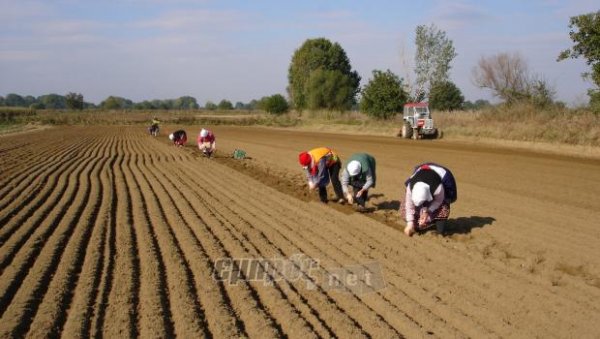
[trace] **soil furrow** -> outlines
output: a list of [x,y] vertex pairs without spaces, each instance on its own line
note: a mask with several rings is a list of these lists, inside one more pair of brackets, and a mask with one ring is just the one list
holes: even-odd
[[0,317],[4,313],[29,271],[35,264],[49,237],[51,237],[75,199],[79,186],[79,178],[82,172],[91,162],[91,157],[78,164],[72,163],[72,168],[67,172],[62,174],[57,181],[61,184],[61,189],[52,199],[43,211],[37,211],[35,218],[28,219],[26,223],[19,228],[14,238],[16,243],[4,244],[0,251],[0,256],[4,267],[0,282]]
[[103,253],[107,243],[109,228],[109,211],[113,202],[110,172],[116,161],[116,156],[110,156],[114,154],[115,142],[115,137],[110,137],[108,148],[103,156],[111,160],[103,166],[98,174],[100,199],[101,203],[91,216],[96,218],[89,245],[85,252],[85,259],[82,266],[79,281],[74,288],[72,305],[67,311],[63,328],[58,334],[65,337],[86,337],[90,335],[94,311],[94,304],[99,292],[103,273],[104,262],[111,257]]
[[[70,173],[78,163],[75,161],[59,163],[52,171],[47,172],[40,184],[34,185],[41,189],[41,192],[32,192],[24,200],[15,199],[11,205],[6,207],[4,215],[0,218],[0,222],[3,226],[0,230],[0,244],[4,245],[13,234],[22,228],[21,225],[36,213],[55,191],[60,179],[62,178],[62,175],[56,175],[56,173]],[[90,159],[90,149],[80,161],[86,161]],[[46,213],[52,209],[45,208]],[[2,269],[2,265],[0,262],[0,270]]]
[[[68,201],[57,218],[53,218],[51,223],[44,234],[37,238],[43,244],[39,250],[39,259],[35,261],[37,253],[28,257],[27,262],[32,262],[31,269],[21,282],[21,286],[16,293],[8,296],[10,304],[2,316],[2,320],[10,324],[10,333],[0,332],[0,336],[9,335],[21,335],[27,332],[36,313],[40,305],[41,301],[60,262],[66,245],[74,232],[78,220],[82,213],[89,197],[90,191],[81,192],[80,189],[84,183],[85,179],[97,164],[90,161],[81,167],[73,181],[73,190]],[[78,203],[72,204],[79,195]],[[64,222],[65,217],[69,218]]]
[[[169,192],[169,190],[166,190],[164,185],[162,183],[160,184],[165,193],[169,194],[169,198],[171,203],[173,207],[174,205],[175,210],[173,214],[178,215],[180,220],[182,221],[181,223],[177,223],[177,225],[190,225],[185,221],[183,221],[183,218],[190,214],[186,213],[182,213],[177,204],[175,200],[176,198],[172,197]],[[178,200],[184,200],[187,198],[181,193],[179,193],[179,198],[176,199]],[[187,202],[188,204],[188,208],[192,206],[191,205],[188,200]],[[166,174],[164,178],[168,178]],[[183,240],[186,237],[182,237]],[[209,274],[210,277],[213,274]],[[300,333],[296,331],[295,333]],[[148,173],[152,173],[154,172],[150,172]],[[173,184],[172,182],[171,180],[171,184]],[[158,177],[155,178],[159,179]],[[189,223],[192,224],[192,222]],[[213,283],[215,283],[214,280]],[[196,219],[199,220],[201,219]]]
[[[202,202],[206,209],[211,210],[218,222],[217,227],[213,227],[214,231],[217,232],[222,233],[221,229],[225,229],[229,230],[228,236],[233,237],[240,247],[244,247],[244,242],[235,237],[235,235],[231,233],[231,228],[228,218],[223,216],[219,210],[227,210],[227,204],[215,206],[213,201],[218,200],[214,195],[215,193],[204,189],[199,183],[198,189],[205,190],[202,195],[196,192],[192,193],[196,195],[196,200]],[[333,323],[340,325],[339,332],[343,333],[342,327],[347,331],[350,329],[360,329],[360,326],[357,321],[351,318],[342,310],[329,298],[320,290],[321,295],[316,300],[312,299],[310,303],[314,303],[328,310],[330,312],[323,312],[330,316],[336,314],[336,309],[339,314]],[[257,253],[256,248],[250,253]],[[188,182],[192,177],[191,175],[190,178],[185,178]],[[359,334],[354,331],[354,335]],[[305,278],[311,279],[309,276]]]
[[125,144],[125,150],[130,156],[130,162],[125,171],[126,179],[129,183],[129,193],[132,197],[133,226],[137,236],[140,266],[140,307],[139,332],[142,337],[155,336],[174,336],[174,327],[169,305],[168,288],[166,281],[166,273],[163,260],[160,256],[160,251],[149,215],[147,205],[139,183],[132,168],[139,160],[139,155],[135,153],[131,147],[132,140],[128,139]]
[[199,302],[195,283],[188,262],[183,253],[180,245],[173,233],[172,228],[181,227],[181,220],[170,220],[162,206],[173,206],[162,199],[163,192],[157,192],[154,180],[149,180],[146,174],[156,169],[147,165],[146,155],[136,143],[133,150],[140,160],[136,165],[135,173],[139,176],[136,181],[141,184],[141,192],[148,192],[144,199],[148,210],[154,212],[147,217],[151,222],[155,236],[155,243],[158,249],[158,254],[162,261],[165,278],[169,293],[169,310],[174,326],[176,336],[188,337],[202,333],[207,337],[211,336],[204,316],[205,312]]
[[[43,298],[30,326],[27,336],[35,338],[45,335],[56,337],[60,335],[71,307],[71,303],[77,286],[82,286],[85,282],[80,285],[83,266],[86,254],[95,255],[100,254],[92,249],[94,244],[91,240],[93,232],[102,226],[97,226],[98,215],[106,193],[102,189],[102,184],[99,178],[102,170],[109,159],[103,155],[104,151],[110,147],[109,139],[105,138],[103,143],[97,146],[99,152],[93,164],[93,168],[87,175],[81,187],[85,190],[84,196],[80,203],[83,209],[78,209],[70,222],[75,228],[71,236],[64,245],[64,251],[60,255],[60,264],[52,274],[52,278],[43,294]],[[76,312],[77,316],[82,316],[82,312]]]
[[[281,337],[283,334],[280,327],[265,308],[260,299],[254,287],[248,283],[245,279],[241,279],[237,284],[220,283],[227,292],[225,295],[229,295],[232,305],[236,312],[244,322],[244,329],[250,336],[271,337]],[[203,247],[205,252],[210,256],[212,270],[215,270],[215,261],[231,258],[233,257],[223,242],[214,232],[216,228],[220,227],[220,223],[216,221],[213,213],[204,206],[198,207],[197,202],[188,201],[197,219],[202,222],[192,225],[192,229],[199,244]]]
[[101,297],[97,304],[98,311],[94,319],[94,325],[92,329],[95,336],[118,337],[126,336],[133,337],[139,336],[141,274],[138,238],[134,225],[132,194],[129,186],[134,184],[126,176],[125,169],[130,167],[131,157],[127,154],[124,141],[122,137],[118,141],[117,153],[119,158],[117,168],[112,168],[113,201],[111,211],[111,220],[107,252],[114,255],[108,258],[108,265],[105,270],[103,281]]

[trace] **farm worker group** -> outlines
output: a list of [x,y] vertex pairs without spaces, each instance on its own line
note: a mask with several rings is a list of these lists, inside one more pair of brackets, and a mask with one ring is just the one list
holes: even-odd
[[[327,189],[328,184],[331,182],[336,196],[337,203],[344,203],[347,201],[352,204],[356,201],[358,211],[365,211],[365,205],[369,188],[375,187],[376,178],[375,171],[375,160],[371,155],[364,153],[355,154],[350,157],[349,162],[342,172],[342,178],[341,183],[339,178],[342,165],[342,161],[335,151],[327,147],[320,147],[308,151],[300,152],[298,159],[300,164],[305,170],[309,189],[312,190],[318,189],[320,200],[325,203],[328,202]],[[349,190],[350,186],[352,189],[352,194]]]
[[[336,201],[342,204],[346,202],[353,205],[356,203],[356,211],[365,212],[369,188],[375,188],[376,182],[376,160],[372,155],[365,153],[358,153],[351,155],[342,172],[340,182],[339,173],[342,166],[342,162],[338,154],[329,147],[320,147],[307,151],[301,152],[298,157],[299,162],[306,172],[309,190],[318,189],[320,200],[324,203],[328,202],[327,187],[331,181],[336,197]],[[411,236],[418,231],[422,231],[435,225],[437,233],[443,234],[445,230],[445,225],[450,213],[450,205],[457,200],[457,189],[454,177],[449,169],[441,165],[433,163],[424,163],[415,167],[411,176],[406,180],[404,201],[400,203],[399,213],[406,222],[404,234]]]
[[[352,205],[356,204],[356,210],[360,212],[366,212],[369,189],[376,187],[376,160],[372,155],[365,153],[356,153],[350,156],[346,165],[342,168],[342,161],[337,152],[328,147],[320,147],[301,152],[298,156],[298,161],[305,171],[309,190],[318,190],[319,200],[324,203],[328,202],[327,186],[331,183],[338,203],[343,204],[347,202]],[[403,232],[409,236],[434,226],[439,234],[444,234],[446,222],[450,214],[450,205],[457,200],[457,188],[455,178],[449,169],[441,165],[433,163],[424,163],[414,167],[412,174],[405,180],[405,189],[404,200],[400,202],[399,214],[407,222]],[[209,158],[216,151],[216,139],[214,133],[208,129],[202,128],[197,138],[198,149]],[[185,130],[177,130],[169,135],[169,139],[177,146],[183,146],[187,141],[187,136]]]
[[[197,140],[197,144],[200,151],[207,157],[211,157],[216,150],[216,139],[214,133],[208,129],[202,128],[198,135]],[[175,146],[184,146],[187,141],[187,135],[185,130],[178,130],[168,135],[170,139]]]

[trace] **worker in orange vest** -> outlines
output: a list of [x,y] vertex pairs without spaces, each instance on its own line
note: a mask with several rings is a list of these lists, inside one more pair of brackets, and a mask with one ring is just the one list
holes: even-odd
[[318,188],[320,200],[325,203],[328,203],[327,189],[327,185],[331,182],[336,195],[336,200],[339,204],[345,202],[339,176],[341,165],[341,161],[336,152],[329,148],[325,147],[319,147],[299,154],[299,163],[306,171],[309,189],[314,190]]

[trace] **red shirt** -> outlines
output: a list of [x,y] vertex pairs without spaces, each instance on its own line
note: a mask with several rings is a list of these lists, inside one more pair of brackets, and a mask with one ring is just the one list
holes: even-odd
[[208,131],[208,133],[206,137],[201,137],[200,134],[198,135],[197,142],[199,144],[207,142],[212,143],[215,141],[215,137],[213,133],[210,131]]

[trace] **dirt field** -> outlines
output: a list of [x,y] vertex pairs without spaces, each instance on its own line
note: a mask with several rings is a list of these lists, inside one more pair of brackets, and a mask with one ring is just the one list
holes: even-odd
[[[0,138],[0,337],[172,337],[403,337],[514,337],[597,338],[600,334],[600,198],[600,161],[438,141],[410,141],[394,138],[340,135],[251,128],[215,127],[220,153],[216,159],[201,158],[194,145],[179,149],[169,145],[164,133],[158,140],[146,135],[141,127],[63,127]],[[366,151],[378,158],[378,184],[370,193],[371,214],[357,214],[347,206],[322,205],[307,193],[296,158],[299,151],[322,145],[335,147],[345,159],[353,152]],[[449,235],[444,237],[428,233],[409,238],[403,235],[397,213],[403,182],[415,164],[429,159],[451,167],[458,181],[459,200],[452,207]],[[233,148],[243,148],[252,159],[236,162],[225,157]],[[192,142],[198,129],[188,128]]]

